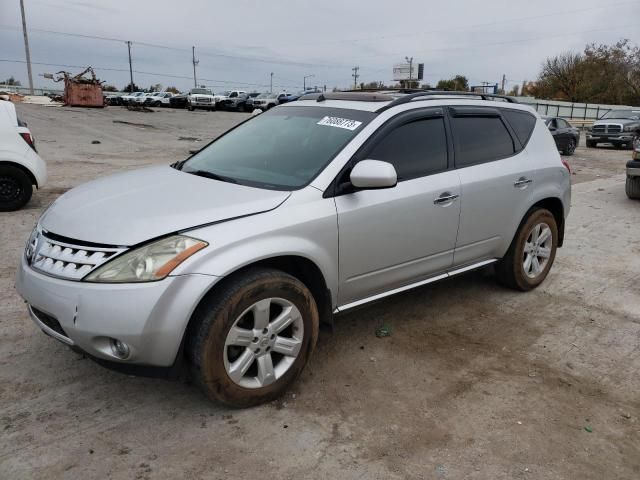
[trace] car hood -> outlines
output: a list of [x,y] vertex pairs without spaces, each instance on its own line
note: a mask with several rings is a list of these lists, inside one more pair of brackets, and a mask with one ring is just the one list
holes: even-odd
[[249,187],[210,179],[183,172],[167,166],[157,166],[113,175],[84,184],[71,190],[63,195],[48,209],[40,220],[40,224],[43,229],[62,236],[81,241],[103,244],[129,246],[170,233],[207,224],[268,211],[277,207],[287,199],[290,193]]
[[612,118],[608,119],[603,119],[595,121],[593,125],[610,124],[622,124],[620,125],[636,124],[640,123],[640,120],[628,119],[621,119]]

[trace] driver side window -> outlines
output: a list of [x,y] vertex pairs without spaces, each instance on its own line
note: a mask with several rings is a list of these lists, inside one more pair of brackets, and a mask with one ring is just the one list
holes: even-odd
[[447,169],[447,144],[444,121],[442,117],[431,117],[414,120],[399,126],[384,136],[370,151],[367,158],[389,162],[395,167],[399,181],[412,179],[440,172]]

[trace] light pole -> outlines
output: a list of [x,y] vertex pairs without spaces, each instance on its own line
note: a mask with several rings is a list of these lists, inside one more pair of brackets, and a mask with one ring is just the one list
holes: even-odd
[[409,79],[408,88],[411,88],[412,82],[412,69],[413,57],[409,57],[411,58],[405,56],[405,60],[409,63]]
[[273,93],[273,78],[274,74],[272,71],[270,74],[270,93]]
[[21,17],[22,19],[23,34],[25,49],[27,67],[28,75],[29,89],[30,95],[34,95],[34,90],[32,73],[30,53],[26,23],[24,4],[23,0],[20,0]]
[[306,91],[306,79],[309,78],[315,77],[314,73],[303,77],[303,91]]

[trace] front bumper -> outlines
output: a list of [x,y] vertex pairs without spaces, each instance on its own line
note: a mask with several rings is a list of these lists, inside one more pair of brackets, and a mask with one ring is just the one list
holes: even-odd
[[[96,359],[128,365],[139,365],[165,367],[173,365],[180,347],[185,329],[195,307],[218,277],[194,274],[168,277],[161,281],[135,284],[101,284],[62,280],[38,273],[29,266],[23,256],[16,278],[16,289],[26,302],[32,319],[45,333],[74,348],[80,349]],[[129,346],[130,354],[123,360],[114,355],[111,349],[111,339],[121,340]]]
[[638,152],[637,159],[627,162],[626,167],[626,172],[628,176],[633,177],[640,177],[640,152]]
[[602,133],[595,134],[591,132],[586,132],[586,138],[588,141],[604,143],[628,143],[634,140],[634,132],[625,132],[612,134]]

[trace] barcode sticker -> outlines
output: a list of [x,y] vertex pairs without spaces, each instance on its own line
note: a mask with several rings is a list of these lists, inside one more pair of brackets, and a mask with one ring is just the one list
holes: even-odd
[[357,129],[362,123],[354,120],[336,117],[325,116],[316,124],[321,125],[346,129],[352,131]]

